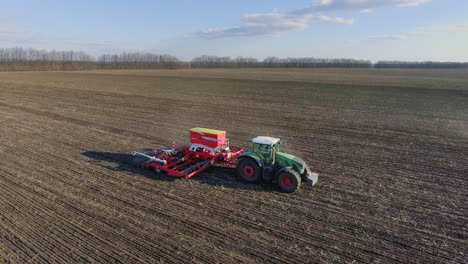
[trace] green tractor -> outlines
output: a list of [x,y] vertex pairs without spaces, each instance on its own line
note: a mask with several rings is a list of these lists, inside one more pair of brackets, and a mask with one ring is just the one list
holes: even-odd
[[272,182],[277,182],[282,191],[290,193],[298,190],[302,181],[309,185],[314,185],[318,179],[318,173],[312,173],[304,161],[296,156],[279,151],[280,139],[266,136],[259,136],[252,139],[253,147],[252,151],[246,152],[238,156],[239,162],[237,168],[238,174],[241,179],[247,182],[253,183],[261,181]]

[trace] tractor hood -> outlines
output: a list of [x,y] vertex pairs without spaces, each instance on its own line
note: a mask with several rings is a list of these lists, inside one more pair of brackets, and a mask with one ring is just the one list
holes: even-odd
[[296,165],[298,169],[301,174],[303,173],[306,166],[306,165],[305,161],[293,155],[287,153],[281,152],[277,152],[276,155],[276,159],[279,160],[289,161],[296,164]]

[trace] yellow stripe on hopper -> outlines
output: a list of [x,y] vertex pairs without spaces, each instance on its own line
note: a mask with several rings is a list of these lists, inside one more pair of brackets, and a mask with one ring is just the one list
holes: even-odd
[[225,131],[218,130],[205,128],[195,127],[196,128],[191,128],[190,131],[197,132],[201,133],[208,134],[218,135],[222,133],[225,133]]

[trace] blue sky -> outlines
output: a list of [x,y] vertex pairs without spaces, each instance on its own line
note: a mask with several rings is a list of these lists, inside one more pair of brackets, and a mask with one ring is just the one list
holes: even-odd
[[67,49],[81,50],[96,56],[103,53],[118,53],[125,51],[168,53],[186,61],[203,54],[225,56],[250,56],[262,59],[268,56],[289,57],[307,57],[348,58],[378,60],[409,60],[468,61],[468,0],[277,0],[223,1],[205,0],[191,1],[187,0],[157,1],[130,0],[72,1],[45,0],[41,1],[0,1],[0,47],[18,46],[45,49]]

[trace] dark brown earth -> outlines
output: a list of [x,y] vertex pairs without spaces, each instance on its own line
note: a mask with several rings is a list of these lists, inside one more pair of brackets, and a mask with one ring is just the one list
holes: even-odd
[[[424,263],[468,263],[468,70],[348,70],[243,69],[238,70],[168,70],[0,73],[0,262],[26,263],[119,262],[196,262],[200,263],[275,262],[303,263],[307,262]],[[195,126],[226,130],[232,144],[248,148],[250,137],[267,134],[283,139],[282,149],[303,158],[321,177],[315,187],[303,186],[299,192],[292,194],[279,193],[274,185],[251,185],[237,181],[233,170],[214,167],[188,180],[161,176],[129,166],[126,162],[131,151],[139,148],[188,142],[188,129]]]

